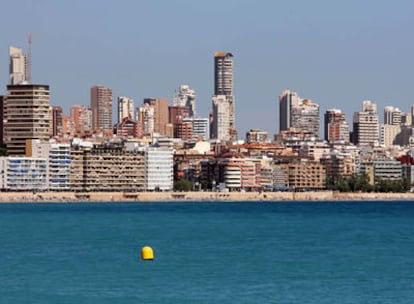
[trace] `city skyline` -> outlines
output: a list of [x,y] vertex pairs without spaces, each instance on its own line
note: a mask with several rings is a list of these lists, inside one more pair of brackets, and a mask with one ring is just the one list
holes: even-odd
[[[385,2],[359,3],[355,1],[335,4],[316,1],[311,4],[303,1],[280,4],[264,1],[259,5],[249,1],[222,1],[219,12],[215,1],[203,4],[188,1],[140,3],[126,1],[121,7],[114,1],[108,1],[97,7],[92,3],[77,1],[69,3],[56,3],[48,1],[26,1],[21,3],[6,2],[4,10],[19,12],[25,17],[20,23],[13,22],[16,14],[7,14],[0,22],[2,37],[1,45],[0,78],[4,95],[8,81],[8,47],[12,45],[27,50],[27,33],[33,32],[33,83],[50,84],[52,105],[61,106],[67,115],[71,105],[87,105],[89,100],[89,88],[98,83],[112,88],[114,99],[119,96],[129,96],[138,106],[145,97],[167,98],[172,105],[174,91],[180,84],[187,84],[197,92],[197,115],[206,118],[211,108],[211,97],[214,92],[212,54],[216,51],[229,51],[235,55],[234,64],[237,128],[241,138],[250,128],[258,128],[273,134],[279,131],[278,95],[285,89],[290,89],[319,104],[321,114],[333,107],[342,109],[349,124],[355,111],[359,111],[361,102],[367,99],[377,103],[380,114],[385,106],[393,105],[408,113],[413,102],[410,90],[411,57],[413,42],[407,39],[413,26],[413,3],[401,1],[397,6]],[[155,15],[164,20],[149,28],[144,26]],[[217,24],[212,22],[210,16],[227,19]],[[120,16],[123,22],[116,22],[114,16]],[[74,13],[78,22],[72,22]]]

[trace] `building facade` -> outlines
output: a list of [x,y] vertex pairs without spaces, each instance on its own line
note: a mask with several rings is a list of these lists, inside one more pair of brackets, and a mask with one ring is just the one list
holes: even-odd
[[30,83],[28,72],[28,68],[29,60],[28,56],[24,53],[22,49],[11,46],[9,48],[9,56],[10,60],[9,65],[9,72],[10,80],[9,84],[13,85],[26,84]]
[[112,89],[101,85],[96,85],[91,88],[90,95],[90,106],[92,113],[92,128],[96,131],[100,130],[105,134],[112,132]]
[[154,128],[153,132],[157,133],[164,136],[168,134],[167,126],[169,118],[168,103],[168,99],[164,98],[145,98],[144,100],[144,104],[146,104],[150,105],[153,109],[154,124]]
[[173,190],[173,178],[174,174],[173,153],[173,149],[165,147],[150,146],[146,148],[145,155],[145,191],[168,191]]
[[70,183],[71,154],[70,152],[71,148],[69,143],[59,143],[52,141],[28,140],[26,147],[26,157],[45,158],[47,162],[47,189],[51,191],[67,191],[71,190]]
[[[233,89],[233,55],[228,52],[216,52],[214,58],[214,95],[212,99],[212,118],[211,137],[214,139],[218,139],[224,141],[237,139],[237,131],[235,125],[235,99]],[[217,119],[221,119],[218,122]]]
[[2,190],[13,191],[45,191],[48,189],[47,168],[47,160],[44,158],[36,158],[30,157],[19,156],[15,157],[0,157],[0,187]]
[[355,112],[353,118],[353,143],[359,145],[374,145],[378,144],[379,140],[379,120],[377,112],[377,108],[376,104],[369,101],[363,101],[363,112]]
[[196,94],[195,90],[191,88],[187,85],[180,85],[180,86],[177,92],[175,92],[173,100],[173,106],[182,107],[188,107],[189,113],[189,117],[195,117],[196,115]]
[[231,140],[230,125],[230,118],[229,114],[230,108],[230,104],[227,99],[227,96],[223,95],[217,95],[213,97],[213,108],[212,115],[211,138],[213,139],[217,139],[221,141],[227,141]]
[[74,125],[75,133],[82,134],[86,132],[90,132],[92,129],[92,112],[90,108],[91,107],[77,105],[70,108],[70,119],[73,123]]
[[82,191],[89,192],[93,191],[114,192],[136,192],[144,190],[144,153],[138,150],[128,151],[120,147],[99,147],[76,147],[71,150],[71,186],[73,191]]
[[5,105],[4,140],[10,155],[25,155],[26,139],[32,139],[49,140],[51,133],[51,122],[50,99],[49,85],[38,85],[27,84],[23,85],[7,85],[8,94]]
[[291,112],[292,106],[296,106],[300,104],[302,102],[302,98],[298,95],[298,93],[288,90],[284,90],[279,97],[279,132],[287,130],[292,127],[291,120]]
[[134,109],[135,109],[134,105],[134,101],[130,98],[124,96],[120,96],[119,98],[118,96],[118,123],[122,121],[124,118],[135,119]]
[[324,140],[331,142],[336,142],[340,141],[345,143],[349,142],[349,126],[345,119],[345,114],[341,110],[337,109],[330,109],[325,112],[324,119]]

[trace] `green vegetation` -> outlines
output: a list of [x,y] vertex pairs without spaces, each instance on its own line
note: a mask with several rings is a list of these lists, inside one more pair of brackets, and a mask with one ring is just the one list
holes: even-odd
[[0,148],[0,156],[8,156],[8,150],[5,148]]
[[174,191],[192,191],[194,186],[194,183],[185,179],[174,180]]
[[350,176],[339,176],[331,177],[327,178],[327,182],[326,187],[330,190],[336,190],[342,192],[406,192],[410,190],[410,184],[408,180],[404,179],[395,181],[391,180],[377,180],[374,186],[369,183],[369,177],[365,174],[358,175],[354,174]]

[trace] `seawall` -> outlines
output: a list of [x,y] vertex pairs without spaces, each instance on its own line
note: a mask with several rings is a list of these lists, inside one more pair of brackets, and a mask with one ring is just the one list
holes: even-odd
[[0,202],[101,202],[150,202],[159,201],[163,202],[176,201],[276,201],[330,201],[334,200],[339,201],[362,201],[385,200],[393,201],[402,200],[414,200],[414,193],[341,193],[330,191],[320,191],[316,192],[145,192],[131,193],[109,192],[76,193],[72,192],[43,192],[39,193],[25,192],[0,192]]

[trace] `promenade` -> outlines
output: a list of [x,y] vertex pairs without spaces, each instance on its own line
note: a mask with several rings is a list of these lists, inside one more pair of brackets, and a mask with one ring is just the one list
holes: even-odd
[[25,192],[0,192],[0,202],[5,203],[55,202],[153,202],[157,201],[161,202],[180,201],[275,201],[273,202],[281,201],[364,201],[385,200],[394,201],[399,200],[414,201],[414,193],[342,193],[330,191],[320,191],[316,192],[139,192],[135,193],[105,192],[76,193],[72,192],[43,192],[39,193]]

